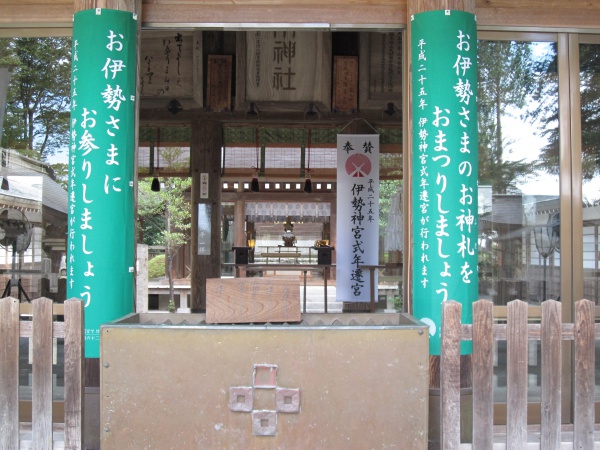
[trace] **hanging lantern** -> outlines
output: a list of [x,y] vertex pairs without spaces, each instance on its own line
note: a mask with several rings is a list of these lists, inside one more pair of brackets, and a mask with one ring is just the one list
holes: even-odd
[[254,171],[250,186],[250,190],[253,192],[259,192],[260,188],[258,178],[259,174],[259,130],[257,127],[256,132],[256,166],[252,168],[256,171]]
[[310,165],[311,141],[311,131],[309,128],[308,132],[307,141],[307,167],[305,171],[306,172],[306,176],[303,190],[307,193],[312,193],[312,182],[310,173],[311,173]]
[[160,190],[160,183],[158,170],[159,164],[159,157],[160,135],[160,128],[158,128],[157,131],[157,163],[155,169],[154,167],[153,177],[154,177],[151,184],[151,191],[155,192],[159,192]]

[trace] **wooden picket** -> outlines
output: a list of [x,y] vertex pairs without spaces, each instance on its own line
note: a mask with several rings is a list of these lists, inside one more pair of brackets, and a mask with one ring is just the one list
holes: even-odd
[[[460,321],[462,307],[460,303],[452,301],[443,304],[442,343],[440,367],[441,387],[441,446],[444,450],[461,449],[490,449],[494,448],[519,449],[538,448],[552,450],[562,448],[567,441],[570,448],[587,449],[599,445],[599,436],[594,427],[594,402],[595,340],[600,338],[600,327],[595,325],[594,304],[588,300],[581,300],[575,303],[575,324],[561,323],[561,303],[553,300],[542,303],[542,324],[528,324],[527,319],[527,304],[519,299],[508,303],[507,324],[493,324],[493,306],[490,301],[481,300],[473,303],[473,325],[462,325]],[[460,443],[460,375],[459,350],[461,340],[473,340],[473,443]],[[541,403],[542,416],[535,444],[530,441],[532,431],[527,428],[527,345],[529,340],[540,340],[542,356]],[[498,442],[498,434],[493,425],[493,365],[494,341],[507,340],[507,422],[502,442]],[[571,426],[561,424],[561,372],[562,344],[565,340],[574,341],[574,417]],[[573,432],[562,433],[567,428]]]
[[492,448],[493,428],[493,352],[488,351],[493,345],[493,304],[489,302],[476,302],[473,306],[473,333],[480,337],[473,344],[472,370],[473,374],[473,428],[479,431],[473,435],[473,448],[487,449]]
[[[32,306],[19,303],[19,300],[10,297],[0,299],[0,448],[12,449],[25,448],[48,449],[56,448],[81,449],[83,445],[83,362],[83,306],[80,300],[69,300],[64,303],[64,322],[53,321],[53,301],[45,298],[33,299]],[[19,423],[18,374],[20,337],[31,337],[34,351],[32,381],[32,424]],[[64,338],[64,346],[65,420],[64,424],[52,424],[52,384],[53,338]],[[31,320],[21,320],[22,309],[31,310]]]

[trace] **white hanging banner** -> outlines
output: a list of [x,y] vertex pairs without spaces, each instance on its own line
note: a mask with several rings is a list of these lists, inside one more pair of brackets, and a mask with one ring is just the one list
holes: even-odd
[[[343,302],[370,302],[369,271],[363,268],[364,265],[378,265],[379,225],[379,134],[359,135],[337,135],[337,193],[336,300]],[[375,285],[377,285],[377,271],[375,271]]]

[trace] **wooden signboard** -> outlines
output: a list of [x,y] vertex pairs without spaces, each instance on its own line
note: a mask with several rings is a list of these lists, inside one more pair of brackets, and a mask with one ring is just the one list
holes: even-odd
[[154,32],[142,34],[140,50],[140,96],[145,99],[194,99],[197,103],[201,103],[202,96],[201,77],[195,72],[202,69],[197,63],[199,58],[195,53],[199,52],[196,33],[171,31]]
[[211,111],[220,112],[231,110],[231,93],[232,71],[232,55],[208,55],[207,80],[207,92],[206,105]]
[[399,107],[402,103],[402,32],[388,32],[384,33],[372,32],[361,33],[360,68],[360,109],[383,109],[388,103],[393,102]]
[[263,106],[293,108],[294,105],[305,110],[309,103],[314,103],[320,108],[329,109],[331,100],[331,37],[329,33],[310,31],[277,30],[248,32],[239,35],[237,51],[237,67],[246,68],[239,72],[236,89],[236,109],[253,102]]
[[353,112],[357,110],[358,106],[358,57],[352,56],[334,56],[334,74],[333,81],[334,87],[332,107],[334,111],[345,112]]
[[210,324],[223,323],[254,323],[277,322],[297,322],[301,321],[300,300],[300,289],[299,282],[279,279],[251,278],[238,278],[226,279],[206,279],[206,322]]

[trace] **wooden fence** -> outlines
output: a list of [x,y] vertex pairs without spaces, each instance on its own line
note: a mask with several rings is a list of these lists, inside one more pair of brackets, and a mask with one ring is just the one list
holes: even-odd
[[[16,449],[23,448],[50,449],[54,448],[81,449],[83,440],[83,363],[83,306],[80,300],[69,300],[64,303],[64,322],[53,320],[58,311],[53,311],[53,301],[47,298],[38,298],[30,304],[20,304],[19,300],[9,297],[0,299],[0,449]],[[30,338],[33,348],[32,375],[32,423],[27,424],[19,422],[19,340],[22,336]],[[52,384],[53,342],[55,338],[64,338],[64,353],[65,417],[64,424],[52,424]],[[31,316],[20,316],[27,310],[31,310]],[[26,429],[27,433],[26,443],[21,437]]]
[[[559,449],[564,436],[561,423],[562,341],[574,341],[574,379],[573,383],[574,418],[569,439],[571,449],[594,449],[595,357],[595,340],[600,337],[600,326],[595,324],[594,303],[588,300],[581,300],[575,303],[575,323],[561,323],[561,303],[553,300],[543,302],[541,323],[528,324],[527,303],[517,300],[508,303],[508,312],[506,324],[493,324],[493,303],[487,300],[480,300],[473,304],[473,325],[461,325],[461,304],[453,301],[444,303],[443,308],[441,367],[441,448],[448,450],[463,448],[483,449],[504,448],[515,450],[528,448],[527,407],[527,387],[528,383],[527,360],[529,340],[541,340],[541,425],[536,447],[545,450]],[[493,394],[494,340],[507,340],[507,418],[505,435],[502,444],[494,443],[493,408]],[[460,444],[460,344],[461,340],[472,340],[473,346],[472,362],[473,382],[473,444]]]

